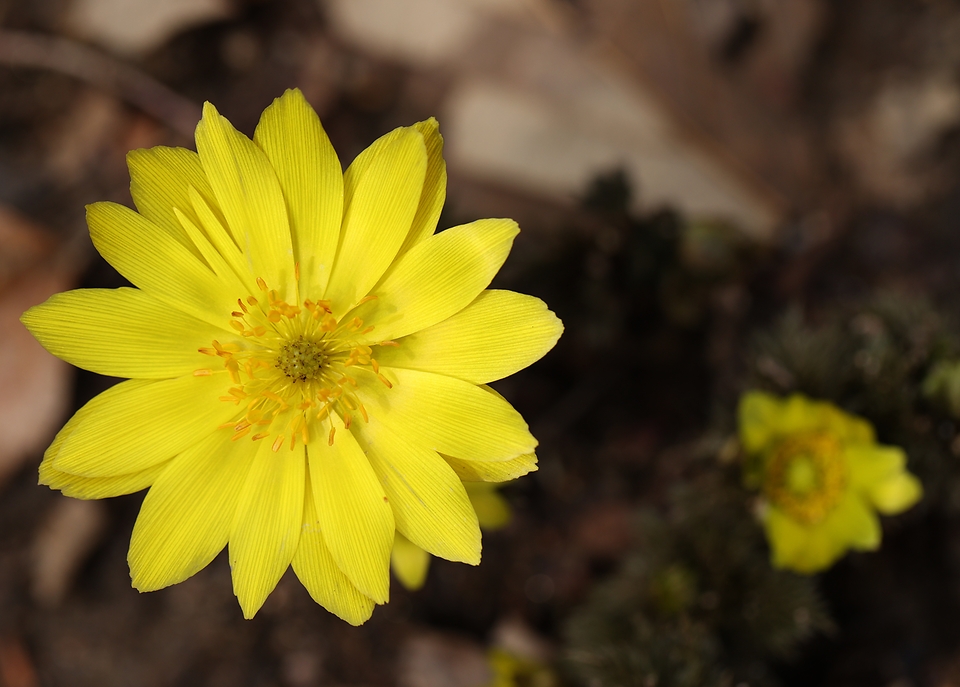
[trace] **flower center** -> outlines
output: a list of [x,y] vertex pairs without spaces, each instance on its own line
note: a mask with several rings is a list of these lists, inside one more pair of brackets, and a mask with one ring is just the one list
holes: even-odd
[[285,344],[281,348],[276,361],[276,367],[292,380],[302,382],[319,379],[326,359],[326,346],[321,342],[307,340],[301,335],[296,339]]
[[[287,304],[258,277],[257,283],[263,293],[259,298],[252,295],[237,300],[239,310],[231,312],[230,327],[238,333],[233,341],[213,341],[211,347],[199,348],[200,352],[220,359],[234,384],[220,401],[233,403],[241,408],[237,418],[221,427],[234,429],[234,441],[248,436],[255,441],[274,435],[273,450],[278,452],[288,438],[291,450],[298,441],[308,445],[314,438],[311,429],[323,428],[329,444],[333,444],[336,429],[332,420],[333,414],[340,418],[345,428],[349,428],[357,415],[366,421],[369,415],[356,393],[358,382],[350,373],[352,368],[368,369],[388,387],[393,386],[381,372],[374,356],[374,347],[399,345],[390,340],[368,345],[360,339],[374,330],[358,317],[337,319],[328,301],[303,300],[302,306]],[[193,373],[198,376],[213,375],[213,369],[201,369]]]
[[847,476],[840,443],[833,437],[825,433],[811,432],[786,439],[776,447],[769,459],[764,477],[763,490],[769,500],[799,522],[810,525],[821,522],[839,502],[846,484]]

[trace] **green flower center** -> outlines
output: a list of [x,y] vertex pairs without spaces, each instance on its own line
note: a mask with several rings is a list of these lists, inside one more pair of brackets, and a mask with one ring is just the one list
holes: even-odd
[[822,521],[839,503],[847,482],[847,472],[840,443],[831,435],[819,431],[792,436],[782,441],[769,456],[763,482],[763,492],[770,501],[794,519],[804,524],[815,524]]
[[276,367],[292,380],[302,382],[319,379],[322,375],[327,356],[326,346],[321,342],[309,340],[302,335],[284,344],[281,348],[276,361]]

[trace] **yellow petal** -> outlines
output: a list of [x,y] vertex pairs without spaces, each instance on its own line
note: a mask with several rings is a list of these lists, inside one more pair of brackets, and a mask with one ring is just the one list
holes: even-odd
[[444,460],[450,465],[463,482],[502,482],[518,478],[537,470],[537,456],[531,452],[506,461],[467,461],[443,455]]
[[396,578],[405,588],[411,591],[415,591],[421,588],[425,582],[430,562],[430,554],[423,549],[412,543],[397,531],[391,555],[391,567]]
[[237,296],[224,287],[223,282],[197,257],[151,222],[128,208],[113,203],[101,202],[87,206],[87,219],[93,243],[102,256],[125,277],[135,285],[171,306],[216,326],[224,326]]
[[417,211],[410,230],[398,254],[402,255],[414,246],[434,233],[445,201],[447,178],[446,166],[443,157],[443,139],[439,132],[439,125],[436,119],[432,118],[413,125],[423,136],[427,154],[427,165],[424,183]]
[[509,503],[499,492],[494,484],[487,482],[469,482],[464,485],[471,502],[476,512],[479,524],[483,530],[496,530],[504,527],[511,521],[512,513]]
[[209,103],[205,103],[203,117],[197,128],[196,143],[204,170],[231,232],[247,259],[253,274],[264,279],[270,287],[278,290],[285,299],[291,302],[299,301],[294,275],[294,258],[286,206],[278,178],[264,152],[248,138],[240,133]]
[[230,381],[223,374],[207,377],[184,377],[170,380],[152,381],[133,380],[120,383],[97,396],[84,406],[85,415],[72,432],[67,436],[52,466],[58,471],[90,477],[108,477],[139,472],[171,458],[215,431],[218,426],[237,413],[235,405],[218,400]]
[[207,346],[224,331],[167,305],[147,293],[131,288],[113,289],[80,289],[57,294],[44,303],[29,309],[20,320],[49,352],[74,365],[104,375],[129,378],[165,378],[192,374],[195,370],[209,367],[210,359],[197,351],[200,346]]
[[141,591],[152,591],[183,581],[208,565],[227,544],[237,507],[238,498],[244,484],[258,446],[250,441],[231,441],[232,433],[224,430],[212,433],[176,457],[153,485],[143,501],[132,535],[128,558],[133,586]]
[[283,447],[274,453],[270,440],[259,441],[259,447],[240,493],[229,541],[229,556],[234,590],[246,619],[253,618],[292,561],[298,545],[303,520],[305,485],[305,467],[304,448],[298,445],[294,451]]
[[480,561],[481,535],[476,515],[462,483],[455,473],[436,452],[406,441],[372,416],[369,422],[358,426],[357,437],[392,506],[396,529],[412,542],[429,553],[449,560],[477,565]]
[[900,473],[876,484],[867,492],[870,500],[876,509],[883,514],[892,515],[905,511],[919,501],[923,495],[923,489],[919,480],[910,473]]
[[837,549],[828,533],[821,528],[812,528],[801,525],[775,507],[770,507],[764,520],[764,526],[771,549],[771,562],[774,567],[790,569],[803,574],[812,574],[828,568],[839,555]]
[[[242,294],[251,290],[248,285],[255,283],[245,271],[236,270],[234,265],[220,251],[211,241],[201,228],[199,224],[177,209],[175,213],[184,231],[204,261],[223,284],[224,288],[231,293]],[[239,251],[234,248],[231,252],[238,255]]]
[[881,540],[881,530],[879,521],[875,513],[859,495],[847,493],[828,516],[823,525],[830,535],[839,550],[844,551],[848,548],[854,548],[860,550],[874,550],[879,548]]
[[[252,293],[259,288],[256,282],[256,276],[251,272],[252,266],[246,258],[225,225],[225,221],[214,208],[195,188],[191,187],[189,191],[189,198],[194,215],[197,219],[196,226],[201,229],[210,245],[219,253],[220,257],[230,268],[234,276],[246,286],[245,291]],[[178,218],[183,225],[183,220],[178,214]]]
[[189,250],[194,251],[194,247],[186,237],[174,213],[175,208],[185,213],[193,219],[188,192],[189,187],[195,187],[210,203],[214,197],[197,154],[191,150],[158,146],[153,148],[133,150],[126,155],[131,180],[130,192],[139,213],[177,239]]
[[354,626],[362,625],[372,614],[375,604],[370,598],[359,592],[337,565],[324,540],[315,503],[311,481],[308,474],[305,492],[305,504],[302,529],[298,547],[292,562],[295,572],[314,600],[329,611]]
[[39,484],[61,491],[64,495],[81,499],[101,499],[133,493],[149,487],[171,461],[167,461],[139,472],[113,477],[84,477],[58,471],[52,465],[59,453],[64,441],[74,430],[86,413],[84,409],[80,409],[66,424],[57,435],[50,447],[46,450],[39,468]]
[[414,129],[404,129],[372,159],[357,180],[352,192],[345,179],[345,210],[339,248],[330,282],[324,298],[330,300],[336,316],[344,314],[376,284],[394,259],[410,228],[422,190],[427,158],[422,135]]
[[288,208],[295,258],[299,264],[301,279],[301,291],[305,294],[322,294],[329,280],[337,248],[343,211],[343,175],[339,160],[316,114],[298,89],[287,91],[263,112],[253,139],[264,151],[277,174]]
[[92,500],[114,497],[138,492],[152,485],[171,461],[167,461],[139,472],[111,477],[84,477],[58,471],[52,467],[52,462],[41,462],[39,473],[39,483],[60,491],[66,496],[79,499]]
[[483,292],[467,307],[439,323],[403,338],[399,347],[385,347],[378,352],[377,359],[381,365],[414,369],[456,377],[477,384],[484,384],[511,375],[535,362],[554,346],[563,330],[562,322],[537,298],[508,291],[488,290]]
[[369,336],[372,340],[379,341],[402,337],[444,320],[469,305],[491,281],[505,260],[519,229],[513,220],[487,219],[452,228],[423,240],[395,263],[372,292],[378,298],[356,309],[357,315],[376,328]]
[[[367,459],[351,432],[347,430],[335,418],[336,426],[335,440],[331,446],[322,441],[311,443],[308,450],[309,469],[322,533],[328,548],[338,566],[360,591],[377,603],[386,603],[389,596],[389,560],[395,526],[392,511],[386,495]],[[311,435],[324,436],[323,432],[316,430]]]
[[906,464],[906,454],[900,447],[871,444],[856,444],[844,447],[844,456],[848,465],[850,485],[852,489],[867,490],[871,489],[876,485],[903,472]]
[[738,408],[739,437],[744,449],[749,453],[756,453],[765,449],[777,432],[776,419],[782,408],[783,402],[774,395],[759,391],[749,391],[741,397]]
[[495,393],[455,378],[418,371],[395,368],[380,368],[392,382],[394,388],[388,389],[372,374],[360,370],[355,374],[359,384],[358,393],[369,412],[395,432],[417,445],[467,461],[507,461],[522,455],[532,453],[537,444],[520,414]]

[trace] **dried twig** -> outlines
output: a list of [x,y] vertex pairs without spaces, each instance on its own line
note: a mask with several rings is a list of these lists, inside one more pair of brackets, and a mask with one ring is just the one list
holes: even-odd
[[200,107],[136,68],[80,43],[64,38],[28,32],[0,30],[0,64],[50,70],[71,76],[110,92],[188,138],[192,138],[201,114]]

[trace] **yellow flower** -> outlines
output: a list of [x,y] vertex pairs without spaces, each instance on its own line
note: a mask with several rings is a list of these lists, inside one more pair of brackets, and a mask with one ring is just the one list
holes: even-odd
[[539,299],[507,291],[485,290],[507,256],[518,228],[512,220],[488,219],[434,233],[445,195],[446,175],[437,123],[432,119],[382,136],[344,172],[316,114],[298,91],[288,91],[263,113],[252,141],[235,130],[208,102],[196,133],[197,151],[161,147],[130,152],[131,191],[138,212],[108,202],[88,207],[90,234],[98,252],[137,288],[68,291],[25,313],[21,320],[49,351],[73,364],[102,374],[130,378],[90,401],[67,423],[43,458],[40,481],[74,498],[105,498],[149,488],[133,532],[128,559],[133,585],[141,591],[160,589],[192,576],[228,545],[233,587],[246,618],[256,613],[290,564],[316,601],[351,624],[362,624],[388,596],[390,555],[395,531],[436,556],[472,564],[480,561],[480,530],[460,478],[501,482],[536,469],[535,443],[522,417],[486,384],[532,364],[554,345],[563,326]]
[[762,519],[771,548],[773,566],[809,574],[828,568],[849,549],[874,550],[880,546],[881,530],[876,511],[891,515],[906,510],[923,496],[919,481],[905,469],[906,456],[900,447],[878,445],[870,424],[831,405],[794,394],[785,400],[756,390],[743,395],[739,407],[740,440],[746,454],[745,477],[747,484],[761,489],[764,502]]
[[[476,513],[479,526],[484,530],[490,531],[500,529],[509,523],[512,513],[508,502],[496,490],[496,485],[489,482],[466,481],[464,486]],[[391,564],[394,574],[404,587],[412,591],[418,590],[424,585],[430,564],[430,554],[422,548],[411,542],[398,532],[395,539],[391,559]]]

